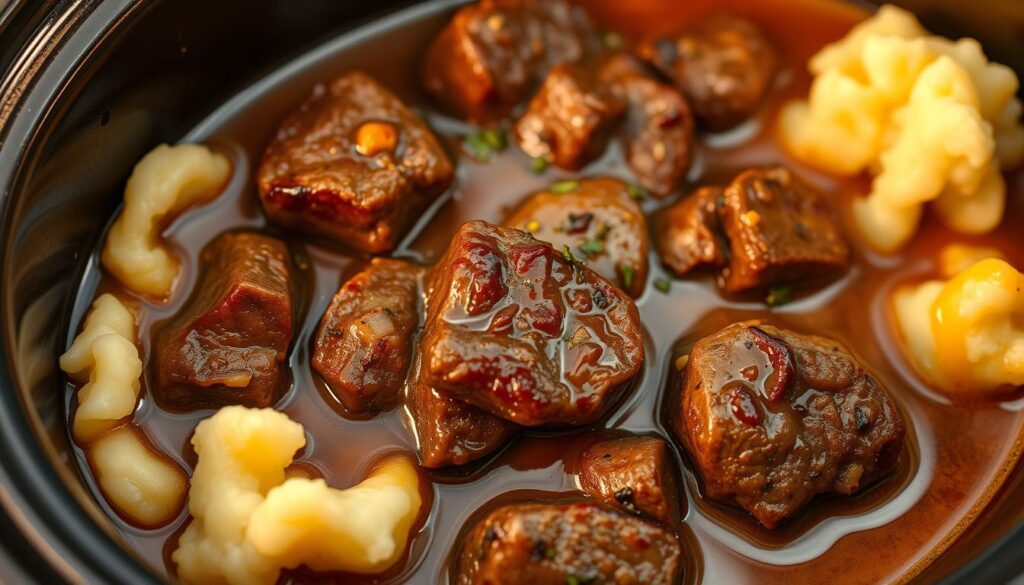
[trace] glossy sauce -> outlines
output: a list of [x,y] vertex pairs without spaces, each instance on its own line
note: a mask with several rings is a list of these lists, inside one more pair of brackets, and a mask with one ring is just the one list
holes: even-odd
[[[564,471],[572,455],[600,435],[617,435],[624,431],[667,436],[665,391],[679,387],[674,362],[697,338],[735,321],[754,318],[839,339],[862,361],[903,410],[908,423],[908,445],[897,474],[853,498],[821,496],[796,518],[769,532],[736,508],[705,501],[680,448],[670,441],[684,476],[679,533],[686,552],[683,582],[870,583],[911,577],[971,522],[1017,465],[1024,403],[953,405],[920,382],[901,354],[888,317],[888,296],[895,285],[934,275],[937,253],[946,242],[961,241],[999,247],[1017,267],[1024,266],[1024,239],[1013,227],[1024,225],[1024,172],[1011,178],[1007,217],[992,235],[970,238],[954,235],[929,217],[905,252],[881,258],[855,242],[853,266],[840,280],[772,311],[762,303],[723,299],[711,278],[674,281],[667,295],[650,284],[666,275],[653,251],[648,285],[639,300],[647,357],[638,378],[598,424],[570,432],[522,432],[496,455],[462,468],[432,472],[433,506],[404,563],[384,576],[360,578],[359,582],[445,582],[465,524],[497,501],[577,497],[575,479]],[[195,283],[200,249],[227,228],[254,227],[284,237],[260,215],[253,176],[263,148],[285,114],[305,96],[311,84],[356,66],[365,69],[423,113],[454,155],[467,125],[438,113],[416,86],[418,57],[447,17],[430,7],[416,9],[424,18],[346,43],[333,41],[252,87],[212,115],[186,139],[206,142],[225,151],[235,162],[234,176],[222,196],[212,204],[185,213],[165,232],[180,251],[183,271],[172,297],[164,306],[140,302],[140,344],[148,366],[152,324],[177,312]],[[779,150],[770,123],[781,100],[807,94],[806,59],[825,43],[840,37],[865,14],[852,6],[824,0],[692,2],[590,0],[594,15],[626,35],[673,30],[713,5],[756,19],[776,44],[784,61],[776,89],[755,120],[723,135],[701,136],[688,186],[725,181],[749,166],[785,162],[829,193],[840,208],[868,186],[865,181],[837,181],[802,167]],[[289,235],[302,294],[296,300],[299,322],[290,357],[294,383],[278,407],[306,427],[308,440],[294,471],[324,477],[330,485],[344,488],[359,482],[383,452],[416,449],[402,407],[366,420],[345,419],[344,409],[310,369],[312,335],[336,288],[366,262],[366,256]],[[561,178],[608,175],[631,178],[617,144],[612,144],[604,156],[575,175],[551,169],[540,177],[531,173],[528,159],[513,146],[486,164],[459,157],[456,184],[393,255],[429,265],[441,255],[458,226],[471,218],[500,223],[525,196]],[[211,411],[182,414],[166,413],[147,398],[145,389],[135,420],[166,453],[190,469],[196,458],[188,443],[193,427]],[[127,545],[159,571],[173,572],[169,557],[188,514],[163,529],[148,532],[126,525],[108,508]],[[101,270],[95,253],[86,272],[71,321],[77,325],[97,293],[110,290],[132,298]],[[283,577],[296,582],[352,582],[351,576],[314,575],[300,569]],[[81,450],[75,450],[84,475],[104,507]],[[649,218],[675,197],[643,203]],[[67,397],[69,414],[75,401],[70,386]]]

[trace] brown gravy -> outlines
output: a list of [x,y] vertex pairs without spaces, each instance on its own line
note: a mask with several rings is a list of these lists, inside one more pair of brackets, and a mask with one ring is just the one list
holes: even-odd
[[[929,217],[909,247],[897,256],[880,257],[855,244],[854,265],[841,280],[772,311],[760,303],[723,299],[711,279],[675,280],[666,295],[649,284],[638,303],[644,325],[648,358],[631,390],[598,425],[571,432],[523,432],[495,456],[459,469],[431,472],[433,506],[404,563],[384,576],[356,578],[357,582],[444,582],[464,524],[493,502],[534,498],[563,499],[579,496],[572,478],[563,472],[569,456],[598,435],[624,432],[666,434],[664,395],[678,382],[672,362],[697,338],[734,321],[756,317],[842,340],[866,365],[905,411],[910,439],[899,473],[854,498],[821,497],[796,519],[768,532],[741,511],[703,500],[688,464],[676,445],[676,455],[684,476],[679,534],[687,551],[684,583],[868,583],[909,579],[971,523],[1016,467],[1020,452],[1024,401],[953,405],[923,385],[902,356],[888,318],[888,293],[898,284],[932,275],[938,250],[951,241],[997,246],[1018,266],[1024,266],[1024,238],[1013,229],[1024,224],[1024,172],[1010,178],[1008,213],[998,231],[982,237],[956,236]],[[252,176],[264,146],[284,113],[303,97],[312,83],[355,65],[364,68],[425,114],[453,154],[468,126],[438,113],[415,85],[418,52],[444,19],[432,17],[402,42],[387,42],[387,32],[363,42],[355,57],[315,68],[291,69],[278,80],[268,79],[217,112],[191,137],[219,147],[232,156],[236,171],[224,194],[212,204],[187,212],[166,231],[183,259],[183,273],[171,300],[162,306],[141,302],[140,341],[147,364],[153,323],[176,313],[194,284],[199,250],[225,228],[256,227],[281,236],[260,214]],[[714,6],[751,17],[762,25],[781,51],[783,66],[776,89],[756,120],[728,134],[701,137],[690,185],[723,182],[748,166],[785,162],[832,194],[839,206],[867,188],[864,181],[838,181],[801,166],[778,149],[770,123],[781,101],[808,93],[807,58],[865,16],[860,7],[828,0],[728,1],[589,0],[594,16],[625,35],[672,30]],[[311,337],[336,288],[366,261],[366,256],[288,235],[301,274],[300,323],[290,358],[295,383],[278,407],[306,427],[310,441],[299,457],[296,472],[323,476],[331,486],[346,487],[360,480],[382,452],[416,449],[401,407],[368,420],[352,420],[310,368]],[[458,225],[471,218],[499,222],[527,194],[568,174],[554,169],[535,177],[526,158],[513,146],[485,165],[461,156],[454,188],[394,255],[429,265],[438,258]],[[162,449],[190,469],[195,457],[188,443],[192,429],[210,411],[181,415],[160,410],[144,393],[135,420]],[[109,510],[127,545],[158,571],[174,574],[169,558],[188,513],[162,529],[145,531],[129,526]],[[72,321],[75,325],[98,292],[110,290],[132,297],[100,269],[96,254],[83,280]],[[582,170],[580,176],[630,176],[615,145],[599,160]],[[300,569],[281,578],[295,582],[353,582],[352,575],[316,575]],[[102,502],[81,449],[76,451],[82,472]],[[644,207],[650,218],[667,202],[646,201]],[[651,280],[665,276],[653,251]],[[75,398],[69,385],[69,415]]]

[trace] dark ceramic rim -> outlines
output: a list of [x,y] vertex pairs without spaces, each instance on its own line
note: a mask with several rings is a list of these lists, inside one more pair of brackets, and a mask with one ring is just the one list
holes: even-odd
[[[147,8],[146,0],[42,0],[29,7],[30,0],[15,0],[0,12],[0,36],[11,38],[23,27],[33,27],[20,50],[0,57],[0,144],[0,240],[0,270],[6,283],[10,265],[8,240],[12,236],[11,205],[32,167],[61,96],[97,52]],[[0,504],[16,525],[23,540],[32,546],[61,577],[72,583],[158,584],[162,582],[93,521],[68,490],[39,441],[11,373],[13,326],[6,291],[0,288],[0,306],[5,313],[0,328],[4,357],[0,362]],[[1018,526],[943,581],[947,583],[1003,583],[1019,575],[1024,567],[1024,525]],[[420,18],[425,13],[450,7],[451,1],[441,1],[429,6],[413,6],[374,20],[346,36],[349,42],[378,30]]]

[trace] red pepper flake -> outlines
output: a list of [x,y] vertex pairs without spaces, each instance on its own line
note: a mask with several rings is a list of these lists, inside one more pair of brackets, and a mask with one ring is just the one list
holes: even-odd
[[768,357],[769,363],[773,366],[773,371],[765,381],[764,393],[768,400],[772,402],[778,401],[788,388],[795,372],[791,355],[787,346],[758,327],[749,327],[749,331],[753,334],[755,345]]

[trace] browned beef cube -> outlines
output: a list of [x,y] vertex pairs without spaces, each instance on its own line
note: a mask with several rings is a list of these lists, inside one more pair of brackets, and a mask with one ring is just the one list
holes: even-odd
[[673,411],[673,429],[692,458],[710,498],[735,501],[769,529],[796,513],[817,494],[827,492],[854,494],[897,466],[904,440],[905,427],[902,415],[888,395],[840,343],[818,336],[802,335],[755,322],[737,323],[698,341],[691,351],[681,390],[682,394],[678,409]]
[[459,115],[475,121],[481,121],[503,116],[529,95],[551,66],[564,62],[574,62],[583,57],[596,42],[589,18],[583,9],[563,0],[482,0],[477,3],[461,8],[447,26],[432,42],[427,52],[423,68],[423,83],[428,92]]
[[727,260],[727,243],[724,238],[719,218],[718,204],[723,198],[722,189],[718,187],[703,187],[681,199],[666,209],[660,223],[658,246],[663,264],[678,276],[682,276],[699,267],[705,266],[720,267],[725,265]]
[[633,513],[643,514],[667,524],[672,516],[672,506],[678,485],[665,442],[661,438],[647,437],[627,437],[596,442],[580,455],[578,476],[581,489],[590,496]]
[[699,19],[690,28],[676,35],[660,37],[643,43],[639,49],[641,55],[668,76],[687,97],[700,123],[710,130],[726,130],[749,118],[757,108],[770,87],[777,65],[775,51],[760,29],[753,22],[727,15],[722,14]]
[[473,526],[463,541],[454,582],[458,585],[558,585],[592,583],[611,583],[627,585],[669,585],[676,582],[680,568],[681,547],[675,537],[665,529],[632,516],[592,503],[549,504],[543,503],[508,504],[493,511]]
[[578,170],[603,153],[614,128],[625,110],[624,101],[608,86],[600,82],[591,67],[561,64],[552,69],[540,89],[533,97],[526,112],[515,123],[515,138],[522,151],[531,157],[547,159],[560,168]]
[[626,294],[582,264],[570,251],[563,253],[521,231],[474,221],[464,224],[455,235],[446,254],[434,269],[423,347],[425,381],[434,388],[511,421],[524,425],[559,424],[583,424],[599,417],[613,394],[636,374],[644,356],[637,308]]
[[409,385],[407,403],[417,436],[422,466],[430,468],[462,465],[485,456],[497,449],[518,430],[517,426],[503,419],[440,393],[421,381],[417,381]]
[[581,179],[571,191],[558,193],[541,191],[528,198],[505,223],[510,226],[530,233],[538,239],[550,243],[556,251],[563,251],[567,245],[572,254],[586,261],[588,267],[615,284],[634,297],[639,297],[645,288],[648,272],[649,237],[645,218],[639,206],[630,195],[628,186],[617,178]]
[[660,197],[670,193],[685,180],[692,159],[694,127],[693,117],[686,99],[676,88],[656,81],[630,56],[623,52],[609,58],[604,64],[600,73],[602,84],[608,84],[627,104],[627,115],[621,131],[626,159],[638,183],[651,193]]
[[270,407],[277,401],[291,381],[285,358],[292,336],[291,263],[286,245],[279,240],[254,233],[232,232],[220,236],[204,249],[201,255],[202,269],[199,281],[189,299],[173,318],[157,325],[154,338],[156,383],[153,393],[157,401],[166,408],[183,411],[237,404],[253,407]]
[[420,268],[401,261],[375,258],[367,268],[350,279],[339,289],[322,319],[316,336],[312,365],[347,409],[355,413],[378,412],[392,407],[402,388],[410,361],[413,334],[419,322],[418,307]]
[[730,262],[724,281],[724,289],[731,293],[762,289],[773,285],[797,282],[804,279],[833,275],[841,271],[848,261],[849,249],[835,214],[821,193],[798,178],[784,166],[774,168],[749,170],[739,175],[724,191],[724,204],[721,210],[721,220],[730,244]]
[[286,228],[317,234],[371,253],[380,253],[392,250],[430,203],[451,184],[454,174],[452,163],[429,128],[393,94],[371,77],[361,72],[350,72],[325,85],[320,83],[299,108],[286,118],[265,152],[257,177],[260,196],[265,211],[270,220]]

